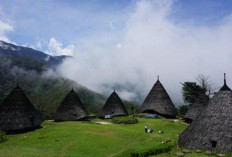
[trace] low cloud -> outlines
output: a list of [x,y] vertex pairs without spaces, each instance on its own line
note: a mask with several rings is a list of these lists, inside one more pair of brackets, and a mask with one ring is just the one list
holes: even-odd
[[[63,44],[59,42],[54,38],[53,37],[51,38],[50,39],[48,46],[48,50],[44,52],[50,55],[55,56],[65,55],[72,56],[74,51],[75,47],[74,45],[68,45],[68,46],[63,48]],[[40,45],[41,47],[41,44]]]
[[[89,50],[75,53],[73,57],[66,60],[57,70],[59,74],[70,79],[74,80],[91,89],[96,91],[109,93],[115,88],[123,98],[136,101],[141,103],[157,79],[157,75],[160,75],[160,79],[176,105],[182,104],[181,87],[180,82],[189,81],[195,81],[195,76],[201,73],[211,76],[212,80],[217,83],[222,84],[222,77],[223,72],[229,72],[232,65],[230,61],[232,57],[232,47],[231,43],[232,39],[232,20],[231,16],[227,16],[221,23],[214,27],[206,26],[196,26],[185,23],[180,23],[176,24],[170,17],[174,9],[173,1],[139,1],[127,22],[124,29],[125,34],[116,46],[96,47],[92,46]],[[232,77],[230,73],[228,77]]]
[[[204,74],[210,76],[213,81],[217,84],[222,84],[224,72],[228,72],[228,77],[232,78],[231,68],[232,64],[231,60],[232,58],[232,16],[228,14],[219,24],[212,26],[197,26],[184,21],[176,23],[172,15],[175,8],[174,1],[162,0],[151,1],[143,0],[136,3],[133,13],[129,17],[124,27],[120,32],[120,37],[115,37],[115,32],[112,33],[117,40],[120,39],[116,44],[102,46],[92,45],[82,51],[77,51],[72,58],[66,59],[63,64],[57,68],[57,72],[64,77],[74,80],[83,85],[95,91],[110,93],[115,88],[123,98],[135,101],[141,103],[157,79],[157,75],[160,75],[160,79],[169,94],[176,105],[182,104],[181,87],[180,82],[189,81],[196,81],[195,78],[198,74]],[[70,45],[66,48],[62,48],[62,44],[51,38],[49,46],[49,54],[55,55],[72,54],[74,51],[74,46]],[[103,34],[98,38],[105,38]],[[109,32],[106,36],[109,37]]]
[[9,32],[13,31],[14,30],[12,25],[9,24],[2,21],[0,21],[0,40],[7,42],[14,43],[12,42],[11,42],[9,38],[7,37],[6,33]]
[[[210,76],[215,83],[222,84],[223,72],[229,72],[232,65],[231,61],[232,55],[232,20],[231,16],[227,16],[221,23],[214,27],[206,26],[196,26],[185,23],[180,23],[176,24],[170,17],[174,9],[173,1],[139,1],[127,22],[124,29],[125,33],[118,45],[110,47],[108,46],[99,48],[93,46],[88,50],[80,52],[74,54],[73,58],[68,59],[57,69],[58,73],[65,77],[76,81],[85,86],[96,91],[109,93],[115,88],[123,98],[136,101],[141,103],[157,79],[157,75],[160,75],[160,79],[170,96],[177,105],[182,103],[181,88],[180,82],[189,81],[196,81],[195,78],[198,74],[205,74]],[[232,77],[230,73],[228,77]]]

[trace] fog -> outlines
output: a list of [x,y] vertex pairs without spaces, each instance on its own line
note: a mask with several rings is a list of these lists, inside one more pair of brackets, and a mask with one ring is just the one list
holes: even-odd
[[[176,106],[183,104],[181,92],[181,86],[180,82],[189,81],[196,81],[195,77],[199,74],[203,74],[209,76],[211,81],[221,86],[223,82],[223,73],[227,72],[228,84],[232,86],[232,74],[231,70],[232,64],[232,15],[225,16],[219,24],[213,26],[207,25],[196,25],[186,20],[176,23],[172,16],[176,6],[173,1],[144,1],[137,2],[133,7],[128,19],[123,29],[115,36],[118,32],[113,32],[112,38],[117,38],[117,44],[107,45],[101,44],[101,46],[90,43],[86,43],[86,47],[82,49],[76,49],[73,58],[68,58],[56,69],[56,73],[62,76],[76,81],[92,90],[103,93],[109,94],[114,88],[122,98],[140,103],[141,104],[151,88],[157,80],[159,74],[161,83],[163,84]],[[111,37],[109,31],[106,36],[99,36],[99,40]]]

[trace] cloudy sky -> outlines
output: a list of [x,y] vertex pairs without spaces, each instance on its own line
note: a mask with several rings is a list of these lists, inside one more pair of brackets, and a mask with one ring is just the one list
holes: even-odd
[[40,0],[36,1],[28,0],[0,0],[0,40],[2,40],[20,45],[28,46],[52,55],[73,55],[72,59],[65,60],[55,71],[60,75],[75,80],[81,84],[93,90],[100,92],[110,92],[116,85],[121,96],[127,99],[139,99],[142,101],[157,79],[157,75],[160,75],[160,79],[175,103],[178,104],[182,103],[180,82],[189,81],[196,81],[195,78],[198,74],[203,74],[209,76],[212,81],[219,86],[222,86],[223,73],[227,72],[228,84],[232,87],[232,1],[228,0],[127,0],[80,0],[76,1]]

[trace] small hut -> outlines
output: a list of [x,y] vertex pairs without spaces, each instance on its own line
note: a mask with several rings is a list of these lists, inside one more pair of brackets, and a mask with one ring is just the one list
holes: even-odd
[[59,107],[58,108],[55,117],[55,121],[72,121],[83,120],[87,120],[89,115],[88,114],[88,113],[80,99],[76,92],[72,89],[66,96]]
[[117,93],[114,91],[107,100],[102,110],[103,110],[103,116],[108,115],[110,115],[114,117],[115,116],[128,116],[128,113],[123,103]]
[[213,152],[218,151],[222,153],[228,152],[232,152],[232,123],[232,93],[231,89],[227,86],[225,76],[224,77],[224,85],[214,96],[209,102],[205,108],[196,118],[186,130],[179,135],[178,142],[180,147],[184,147],[188,148],[197,149],[203,148],[209,150]]
[[153,113],[166,118],[176,118],[177,112],[174,105],[165,89],[159,80],[159,77],[157,81],[147,96],[142,106],[141,107],[141,112],[144,113]]
[[10,134],[20,133],[30,131],[40,127],[40,125],[43,121],[41,114],[36,110],[22,89],[21,89],[18,84],[3,101],[1,105],[0,106],[0,127],[5,131]]
[[207,105],[209,101],[209,97],[206,94],[202,93],[200,94],[199,95],[196,100],[190,107],[186,114],[185,113],[184,119],[187,123],[191,123],[199,114],[203,109],[204,111],[205,106]]

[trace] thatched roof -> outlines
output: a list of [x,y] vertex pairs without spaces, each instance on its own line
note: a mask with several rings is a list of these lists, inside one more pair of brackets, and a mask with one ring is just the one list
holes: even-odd
[[154,113],[161,116],[168,118],[175,118],[177,113],[177,112],[174,105],[165,89],[159,80],[159,78],[149,93],[141,107],[141,112],[146,113]]
[[17,85],[17,87],[12,90],[9,95],[5,98],[0,106],[0,127],[8,133],[18,133],[30,131],[35,129],[38,128],[43,121],[41,114],[36,110],[21,88]]
[[59,107],[58,108],[55,117],[55,121],[71,121],[82,120],[86,120],[86,117],[87,119],[89,115],[79,97],[76,92],[72,89],[66,96]]
[[209,98],[206,94],[203,93],[199,95],[194,103],[192,104],[187,112],[184,117],[185,121],[191,123],[199,114],[203,109],[204,111],[205,106],[208,104]]
[[114,91],[107,100],[102,110],[103,110],[103,116],[107,115],[118,116],[127,116],[128,114],[128,113],[123,103],[117,93]]
[[205,109],[201,112],[188,128],[182,133],[180,135],[178,140],[179,146],[184,147],[196,149],[199,148],[203,148],[207,150],[225,152],[232,152],[232,113],[232,92],[228,86],[227,86],[225,81],[224,85],[215,95],[209,102]]

